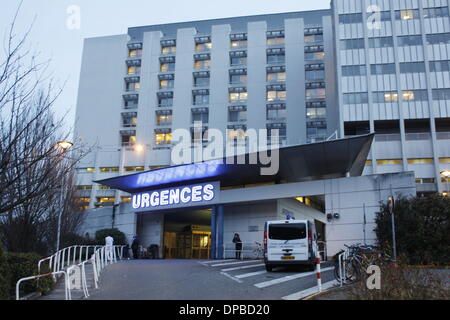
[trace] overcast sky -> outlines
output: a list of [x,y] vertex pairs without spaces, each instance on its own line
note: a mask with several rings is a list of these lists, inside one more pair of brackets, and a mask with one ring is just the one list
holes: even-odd
[[[67,125],[72,127],[74,119],[83,44],[83,39],[91,37],[121,34],[125,34],[128,27],[146,25],[250,15],[322,9],[329,9],[331,0],[316,0],[312,1],[298,0],[231,0],[224,1],[210,0],[133,0],[129,1],[119,0],[24,0],[17,20],[18,32],[23,32],[36,17],[35,24],[30,37],[30,41],[34,48],[40,51],[43,59],[52,59],[50,68],[55,79],[62,85],[66,81],[64,92],[57,102],[57,110],[60,115],[68,112]],[[0,21],[0,32],[3,40],[5,31],[12,19],[21,0],[1,0]],[[71,30],[67,26],[69,15],[66,10],[75,4],[80,10],[80,28]]]

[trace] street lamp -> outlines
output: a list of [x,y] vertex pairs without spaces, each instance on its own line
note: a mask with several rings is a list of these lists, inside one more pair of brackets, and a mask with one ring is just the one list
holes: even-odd
[[[56,252],[59,251],[60,247],[61,223],[62,215],[64,208],[64,201],[63,197],[64,189],[63,191],[64,185],[64,175],[62,175],[61,187],[60,194],[60,209],[58,217],[57,238]],[[60,141],[57,143],[57,147],[59,147],[64,152],[68,151],[73,145],[73,143],[68,141]]]
[[447,187],[447,192],[446,196],[450,196],[449,184],[450,176],[450,170],[445,170],[440,173],[445,179]]
[[72,147],[73,145],[73,143],[68,141],[59,141],[57,144],[57,146],[64,150],[65,151],[66,151]]

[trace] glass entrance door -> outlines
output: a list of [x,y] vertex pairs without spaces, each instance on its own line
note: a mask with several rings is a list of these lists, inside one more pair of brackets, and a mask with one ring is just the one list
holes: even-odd
[[210,253],[211,232],[199,231],[192,231],[188,232],[164,232],[164,257],[167,259],[209,259]]

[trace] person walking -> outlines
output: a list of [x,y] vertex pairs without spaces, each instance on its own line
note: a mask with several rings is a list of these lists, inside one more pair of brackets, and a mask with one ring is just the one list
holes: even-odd
[[240,260],[241,258],[242,246],[242,242],[238,233],[235,233],[233,240],[233,243],[235,243],[236,257],[236,259]]
[[107,260],[112,261],[113,261],[114,257],[113,256],[113,247],[114,241],[113,237],[109,236],[108,235],[105,239],[105,243],[106,255]]
[[136,259],[140,258],[138,256],[139,245],[140,245],[139,237],[136,235],[135,237],[134,235],[133,241],[131,246],[133,254],[133,258]]

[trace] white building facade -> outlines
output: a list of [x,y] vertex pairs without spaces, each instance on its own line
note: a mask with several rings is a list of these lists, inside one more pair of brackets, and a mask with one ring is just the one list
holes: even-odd
[[[332,4],[336,49],[336,68],[338,83],[340,136],[349,136],[373,132],[378,133],[364,173],[369,174],[405,171],[415,171],[418,193],[447,192],[447,182],[440,173],[450,167],[450,35],[449,3],[447,0],[335,0]],[[373,18],[379,18],[378,26]],[[373,10],[379,10],[376,15]]]

